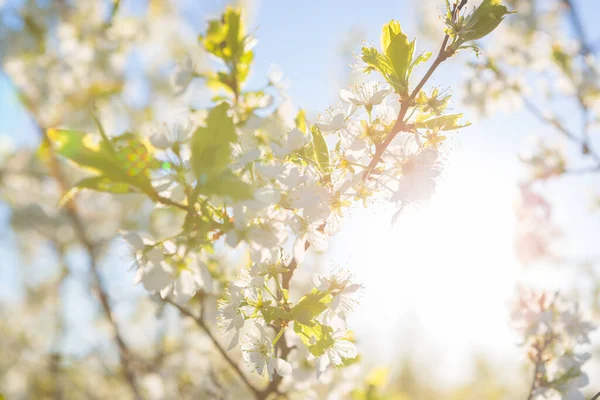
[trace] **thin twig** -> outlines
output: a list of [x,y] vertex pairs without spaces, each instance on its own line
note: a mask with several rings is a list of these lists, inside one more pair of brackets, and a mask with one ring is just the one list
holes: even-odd
[[[369,176],[379,163],[385,151],[396,135],[401,132],[408,130],[408,124],[404,119],[415,98],[416,98],[423,87],[433,74],[440,64],[453,55],[453,51],[448,51],[447,47],[450,36],[446,34],[443,40],[436,58],[425,74],[411,93],[407,99],[401,99],[401,108],[394,124],[384,141],[376,145],[376,150],[374,155],[369,164],[363,173],[363,180],[367,180]],[[463,0],[459,3],[455,2],[452,12],[452,20],[455,20],[460,10],[466,5],[467,1]]]
[[[591,47],[588,43],[584,27],[577,13],[572,0],[563,0],[563,2],[569,9],[569,13],[572,25],[579,43],[580,53],[584,58],[591,53]],[[576,97],[581,109],[582,139],[582,145],[581,149],[584,154],[588,154],[591,150],[590,148],[589,131],[590,120],[589,115],[589,109],[588,105],[585,101],[582,91],[583,90],[582,83],[576,84],[577,93]],[[591,67],[588,66],[584,60],[583,65],[591,72]]]
[[120,7],[121,0],[114,0],[112,9],[110,14],[107,20],[104,24],[104,29],[109,28],[111,27],[114,21],[114,19]]
[[584,27],[576,11],[572,0],[562,0],[564,5],[569,8],[570,12],[571,22],[580,43],[580,53],[585,56],[591,53],[591,47],[588,43]]
[[219,352],[225,360],[232,368],[244,383],[257,399],[261,399],[263,398],[260,390],[255,387],[248,379],[237,364],[228,354],[227,350],[224,349],[203,319],[184,307],[167,298],[162,300],[173,306],[183,314],[193,319],[196,324],[205,332]]
[[[523,103],[527,111],[541,122],[549,124],[571,141],[580,146],[583,150],[584,154],[588,155],[594,160],[597,165],[589,168],[589,172],[593,172],[593,168],[600,170],[600,155],[591,147],[587,138],[587,128],[589,124],[586,117],[583,124],[584,133],[582,138],[569,130],[555,118],[550,118],[528,98],[526,97],[518,87],[510,87],[519,97]],[[497,68],[492,68],[492,70],[498,79],[505,80],[507,79],[505,74]],[[581,107],[585,107],[585,105],[580,101],[579,103]],[[587,115],[587,109],[584,108],[584,115]]]

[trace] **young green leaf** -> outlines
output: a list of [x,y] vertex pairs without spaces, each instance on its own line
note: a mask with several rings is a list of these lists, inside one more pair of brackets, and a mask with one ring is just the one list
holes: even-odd
[[[50,129],[47,134],[58,154],[70,160],[80,166],[97,172],[114,184],[120,183],[138,188],[143,192],[150,195],[154,195],[154,190],[148,176],[151,169],[161,168],[161,163],[156,160],[145,145],[133,134],[127,133],[112,139],[111,143],[103,143],[98,146],[91,139],[90,135],[80,131]],[[106,186],[102,189],[93,186],[88,182],[88,189],[107,191]],[[97,184],[108,184],[106,180],[97,180]]]
[[114,155],[99,146],[93,142],[90,135],[84,132],[71,130],[53,129],[49,129],[47,132],[48,137],[53,144],[57,153],[82,167],[98,171],[104,171],[114,166]]
[[225,102],[223,102],[210,111],[206,121],[206,126],[198,128],[194,133],[191,140],[191,166],[194,173],[201,181],[211,177],[220,175],[229,166],[231,155],[231,144],[237,140],[237,135],[232,118],[228,115],[229,105]]
[[78,182],[68,191],[62,197],[59,202],[58,207],[62,207],[76,195],[79,191],[86,189],[111,193],[116,194],[136,193],[135,187],[127,183],[115,181],[105,176],[101,175],[82,179]]
[[206,181],[200,180],[198,188],[201,194],[208,195],[216,195],[222,197],[228,197],[235,201],[251,199],[254,192],[252,186],[241,179],[228,170],[226,170],[221,174],[216,176],[208,175]]
[[261,308],[261,313],[266,323],[271,324],[279,324],[283,321],[288,321],[292,319],[292,317],[290,313],[282,308],[268,305]]
[[442,116],[433,118],[415,123],[415,128],[423,128],[441,131],[446,131],[450,130],[459,129],[470,125],[470,123],[465,123],[463,124],[459,123],[459,119],[463,118],[463,114],[450,114]]
[[392,39],[397,35],[402,33],[401,28],[399,21],[395,20],[391,20],[388,24],[384,25],[382,29],[382,33],[380,39],[380,43],[382,51],[386,52],[391,43]]
[[298,322],[294,322],[294,330],[298,335],[303,343],[314,356],[319,356],[323,354],[327,348],[331,347],[335,342],[332,336],[333,331],[332,327],[315,322],[310,325],[303,324]]
[[[411,65],[415,47],[415,40],[409,43],[407,35],[402,32],[400,28],[400,24],[396,21],[391,21],[388,25],[389,39],[385,38],[387,43],[388,39],[390,44],[385,48],[382,49],[387,57],[389,59],[394,72],[398,80],[399,87],[397,91],[401,94],[406,94],[408,91],[408,87],[409,69]],[[382,44],[384,42],[382,34]]]
[[326,292],[314,291],[302,297],[298,302],[291,310],[291,314],[296,322],[306,325],[311,325],[315,317],[316,317],[326,310],[328,305],[331,301],[332,298],[330,294]]
[[306,117],[304,109],[300,109],[294,120],[297,128],[304,133],[306,133],[307,126],[306,123]]
[[328,146],[326,141],[319,128],[315,126],[311,126],[310,131],[312,135],[313,141],[314,151],[316,160],[322,171],[326,174],[330,172],[330,158]]
[[507,14],[515,13],[508,10],[506,6],[502,5],[501,0],[483,0],[483,2],[470,14],[465,18],[464,25],[459,33],[458,44],[483,38],[497,28]]

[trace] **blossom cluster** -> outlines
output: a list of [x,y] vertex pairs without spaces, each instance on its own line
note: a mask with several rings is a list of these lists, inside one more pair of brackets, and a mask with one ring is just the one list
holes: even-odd
[[[445,139],[444,133],[467,125],[459,123],[462,114],[444,114],[450,96],[444,91],[419,92],[412,101],[389,82],[366,81],[339,92],[340,101],[313,121],[308,120],[302,110],[294,115],[287,101],[279,96],[281,77],[272,76],[263,91],[244,91],[219,75],[221,82],[233,96],[231,103],[221,102],[206,113],[197,113],[179,124],[162,126],[146,138],[113,139],[109,145],[116,154],[127,160],[126,175],[135,175],[135,182],[126,178],[132,190],[142,190],[162,206],[175,207],[187,213],[181,233],[172,238],[160,240],[134,232],[123,233],[134,253],[137,267],[136,282],[141,282],[147,290],[183,305],[198,291],[211,292],[213,277],[203,261],[218,245],[247,251],[251,263],[229,287],[220,303],[219,327],[230,337],[229,350],[240,344],[244,357],[252,370],[270,377],[292,373],[288,361],[278,356],[277,344],[285,332],[294,332],[302,346],[306,347],[321,379],[328,366],[343,366],[356,357],[356,349],[345,326],[346,315],[354,308],[360,288],[344,270],[335,270],[330,277],[319,277],[311,291],[304,293],[296,303],[290,300],[289,280],[294,270],[305,263],[307,249],[319,252],[327,250],[329,238],[340,230],[345,211],[357,201],[367,206],[375,199],[396,203],[399,213],[405,206],[426,200],[434,193],[442,162],[440,147]],[[176,90],[180,93],[197,73],[192,62],[182,62],[175,71]],[[230,57],[212,46],[210,31],[203,40],[207,50],[226,61]],[[243,34],[238,45],[240,54],[251,52],[253,41]],[[383,38],[393,34],[405,37],[394,22],[384,28]],[[403,121],[403,132],[395,132],[400,116],[412,107],[411,115]],[[51,136],[69,141],[68,133],[53,130]],[[223,23],[239,17],[234,11],[228,11]],[[233,76],[240,72],[237,68],[228,72]],[[420,56],[412,64],[424,61]]]
[[590,359],[591,354],[582,350],[582,346],[590,343],[589,336],[596,326],[584,318],[579,309],[577,303],[571,303],[557,294],[539,293],[535,291],[520,288],[518,296],[513,306],[512,317],[512,324],[522,338],[522,345],[527,347],[529,359],[534,365],[534,373],[532,399],[584,399],[581,388],[587,385],[589,381],[588,376],[581,369],[584,363]]
[[[449,93],[438,88],[422,89],[439,64],[495,29],[509,11],[497,1],[486,0],[471,13],[463,13],[463,2],[448,3],[446,39],[437,57],[415,87],[411,89],[411,74],[431,57],[431,52],[415,53],[416,41],[409,41],[397,20],[383,26],[380,47],[364,45],[358,63],[364,74],[378,73],[383,81],[368,80],[339,92],[339,101],[316,118],[310,120],[303,110],[295,110],[283,90],[285,85],[280,74],[272,73],[262,90],[244,89],[252,63],[256,38],[246,32],[240,11],[228,8],[219,19],[210,20],[206,31],[198,38],[201,50],[220,62],[215,70],[199,71],[190,56],[180,59],[172,76],[173,94],[185,94],[197,78],[218,92],[208,108],[191,108],[185,120],[173,125],[163,125],[149,133],[137,128],[122,134],[108,133],[100,118],[94,118],[99,135],[68,129],[49,128],[44,151],[52,151],[94,174],[78,181],[59,203],[68,204],[78,191],[91,190],[119,195],[136,194],[151,200],[154,210],[163,210],[177,217],[171,235],[147,234],[138,229],[121,232],[130,247],[136,270],[135,283],[141,283],[148,292],[193,316],[188,309],[201,294],[213,294],[218,300],[218,328],[228,339],[228,350],[239,347],[250,370],[269,377],[275,388],[282,382],[298,391],[306,390],[305,382],[283,380],[284,375],[305,374],[307,363],[317,380],[327,380],[332,369],[350,366],[358,358],[353,336],[346,324],[347,315],[356,307],[362,288],[348,271],[337,267],[328,275],[316,275],[311,289],[290,283],[296,269],[307,266],[307,251],[325,252],[331,237],[339,231],[348,208],[360,202],[366,207],[375,200],[395,204],[397,209],[393,221],[405,207],[431,198],[442,170],[445,134],[469,125],[461,122],[462,114],[448,114]],[[209,260],[216,250],[245,255],[235,280],[229,264],[211,265]],[[211,335],[202,304],[202,315],[197,322],[218,347],[219,341]],[[71,42],[83,56],[90,52]],[[43,124],[57,124],[50,117]]]

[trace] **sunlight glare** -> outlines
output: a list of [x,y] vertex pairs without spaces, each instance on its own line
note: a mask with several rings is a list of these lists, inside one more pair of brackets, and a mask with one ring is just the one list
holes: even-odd
[[352,323],[367,353],[371,350],[393,365],[394,358],[403,353],[415,356],[424,351],[424,357],[436,357],[440,368],[435,374],[452,382],[464,375],[473,354],[485,354],[498,361],[512,361],[516,360],[515,337],[508,326],[508,301],[514,292],[517,268],[513,252],[513,202],[515,187],[509,176],[500,176],[498,164],[486,171],[473,167],[473,160],[454,161],[447,166],[435,196],[428,204],[418,208],[407,208],[393,227],[390,222],[393,211],[376,205],[366,210],[362,208],[354,210],[339,238],[335,239],[330,258],[350,268],[364,284],[366,290]]

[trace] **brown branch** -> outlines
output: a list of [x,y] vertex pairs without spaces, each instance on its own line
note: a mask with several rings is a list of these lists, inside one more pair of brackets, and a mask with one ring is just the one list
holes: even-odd
[[175,302],[167,298],[162,300],[173,306],[183,314],[193,319],[196,324],[204,331],[225,360],[232,368],[254,396],[258,399],[263,399],[261,391],[255,387],[248,379],[234,360],[229,356],[227,351],[223,348],[202,317],[197,316],[192,312],[184,307],[181,306]]

